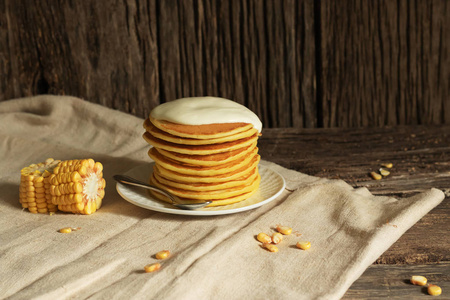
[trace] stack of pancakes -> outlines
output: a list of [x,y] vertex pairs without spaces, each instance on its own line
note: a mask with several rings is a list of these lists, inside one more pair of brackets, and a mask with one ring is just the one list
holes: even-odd
[[[257,141],[260,132],[248,123],[221,123],[202,125],[184,125],[156,119],[150,117],[144,121],[145,132],[143,137],[152,147],[147,154],[155,161],[150,183],[166,190],[187,202],[200,202],[211,200],[210,206],[227,205],[247,199],[257,191],[261,179],[257,169],[260,158],[258,154]],[[166,197],[158,193],[152,194],[159,199],[169,201]]]

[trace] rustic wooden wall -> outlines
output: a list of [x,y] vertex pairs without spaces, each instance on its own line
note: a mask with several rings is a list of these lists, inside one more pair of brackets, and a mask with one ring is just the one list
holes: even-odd
[[49,0],[0,0],[0,100],[47,93],[73,95],[143,117],[157,104],[186,96],[212,95],[230,98],[246,105],[259,115],[266,127],[347,127],[419,124],[450,123],[449,25],[450,3],[445,0],[406,0],[390,1],[322,0],[241,0],[223,1],[201,0],[164,0],[160,1],[112,0],[57,1]]
[[408,1],[359,1],[353,0],[335,1],[329,0],[321,3],[320,13],[321,85],[320,94],[324,127],[340,127],[373,126],[405,124],[427,124],[450,123],[450,68],[449,64],[450,40],[450,1]]

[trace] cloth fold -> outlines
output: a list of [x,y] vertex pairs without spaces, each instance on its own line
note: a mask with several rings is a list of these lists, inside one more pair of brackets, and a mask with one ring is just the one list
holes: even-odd
[[[140,208],[125,201],[117,194],[112,176],[151,161],[147,154],[149,147],[142,138],[142,119],[72,97],[52,96],[40,96],[0,102],[0,188],[2,192],[0,196],[0,298],[23,299],[121,299],[125,298],[142,299],[251,299],[262,297],[272,299],[339,299],[356,279],[409,228],[444,199],[444,194],[435,188],[409,198],[398,199],[373,195],[365,188],[354,189],[342,180],[332,180],[306,175],[263,160],[261,163],[281,174],[286,179],[287,188],[275,201],[253,210],[232,215],[201,217],[194,217],[164,214]],[[107,186],[102,208],[93,215],[87,216],[58,213],[54,215],[34,214],[22,210],[18,200],[18,189],[21,167],[44,160],[49,157],[57,159],[93,158],[103,163]],[[284,238],[277,253],[266,252],[254,238],[260,232],[272,233],[277,224],[288,225],[297,232]],[[163,263],[160,271],[149,274],[143,272],[144,265],[157,261],[152,255],[167,248],[174,254]],[[298,240],[309,240],[313,246],[304,252],[294,247]],[[59,234],[58,229],[69,226],[82,228],[70,234]]]

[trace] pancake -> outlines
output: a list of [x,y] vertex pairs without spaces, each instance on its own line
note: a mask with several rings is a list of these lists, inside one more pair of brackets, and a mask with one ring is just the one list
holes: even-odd
[[[227,205],[245,200],[258,191],[261,178],[258,169],[260,158],[258,152],[257,141],[262,129],[262,124],[257,115],[241,104],[230,100],[214,97],[195,97],[180,99],[164,103],[154,108],[144,123],[145,132],[143,136],[146,142],[152,146],[148,152],[149,157],[155,162],[149,182],[169,192],[188,203],[202,202],[206,200],[214,201],[209,206]],[[156,192],[151,192],[156,199],[172,202],[165,196]]]
[[161,176],[156,172],[153,172],[155,179],[162,184],[174,188],[195,191],[209,191],[225,189],[246,185],[247,185],[254,181],[258,175],[258,171],[256,167],[248,176],[241,177],[235,180],[228,180],[224,182],[220,183],[200,183],[196,182],[192,183],[186,183],[169,180]]
[[166,157],[162,155],[154,148],[150,148],[148,154],[155,162],[158,165],[175,172],[188,175],[201,176],[214,176],[218,175],[232,172],[244,166],[248,165],[251,161],[256,159],[258,148],[253,149],[252,153],[236,160],[220,165],[207,167],[203,166],[198,166],[181,163]]
[[[228,205],[243,201],[249,198],[253,195],[259,190],[257,189],[253,190],[253,191],[236,196],[218,200],[210,200],[213,202],[205,207],[211,207]],[[172,201],[165,196],[158,193],[157,192],[149,191],[154,197],[160,200],[171,203]],[[187,203],[204,202],[204,200],[199,200],[197,201],[190,199],[179,198],[182,200]]]
[[202,200],[219,200],[241,195],[247,193],[251,192],[258,189],[261,178],[258,173],[258,175],[251,183],[240,186],[229,188],[217,190],[209,191],[192,191],[174,188],[163,184],[157,180],[153,174],[150,180],[150,183],[171,193],[174,195],[187,199]]
[[172,180],[183,183],[221,183],[232,180],[238,180],[247,176],[256,168],[259,162],[259,155],[256,160],[254,160],[248,165],[244,166],[237,170],[229,173],[213,176],[206,177],[204,176],[193,176],[179,173],[168,170],[156,164],[154,166],[153,171],[159,175],[167,179]]
[[207,155],[225,152],[235,150],[243,147],[247,147],[257,141],[258,136],[256,132],[253,136],[234,141],[217,144],[207,145],[184,145],[168,142],[157,138],[153,136],[148,132],[144,132],[143,138],[151,145],[155,147],[174,152],[178,153],[194,155]]
[[170,134],[182,137],[200,139],[209,139],[220,138],[228,136],[237,134],[241,132],[246,131],[254,127],[253,125],[248,123],[222,123],[199,125],[187,125],[174,123],[167,121],[159,120],[149,117],[150,120],[153,125],[161,130]]
[[178,153],[165,150],[160,148],[155,148],[160,154],[166,157],[179,162],[200,166],[213,166],[222,164],[227,163],[242,157],[249,154],[256,146],[258,142],[254,142],[254,143],[247,147],[225,152],[215,154],[207,155],[191,155]]
[[248,155],[231,162],[219,165],[206,167],[204,166],[197,166],[180,163],[165,157],[158,152],[155,148],[151,148],[147,154],[154,160],[156,164],[161,166],[169,170],[179,173],[188,175],[203,176],[214,176],[231,172],[235,171],[244,166],[248,165],[251,161],[255,161],[259,156],[257,153],[257,147]]
[[257,133],[257,129],[251,128],[248,130],[240,132],[236,134],[230,135],[223,137],[207,139],[200,139],[184,137],[180,137],[163,131],[154,126],[147,118],[144,123],[144,128],[153,136],[159,139],[169,142],[178,144],[191,145],[206,145],[215,144],[233,141],[252,136]]

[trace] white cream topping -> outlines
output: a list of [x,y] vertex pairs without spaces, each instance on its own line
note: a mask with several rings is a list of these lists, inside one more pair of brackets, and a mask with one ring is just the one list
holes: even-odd
[[261,132],[262,124],[257,115],[243,105],[227,99],[215,97],[191,97],[189,98],[184,98],[164,103],[158,106],[151,111],[150,116],[155,119],[164,120],[175,123],[187,125],[201,125],[219,123],[249,123],[253,124],[254,128]]

